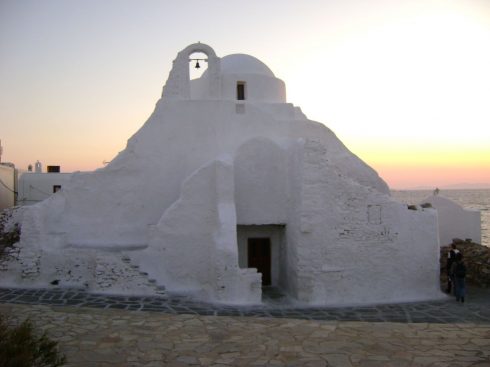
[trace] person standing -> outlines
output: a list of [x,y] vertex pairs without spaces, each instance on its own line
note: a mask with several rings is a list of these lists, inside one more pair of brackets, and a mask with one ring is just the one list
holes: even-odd
[[454,279],[451,271],[452,265],[455,261],[456,260],[456,256],[459,252],[459,251],[456,247],[456,243],[453,243],[449,252],[448,251],[448,256],[446,265],[447,279],[447,286],[446,293],[450,294],[453,288]]
[[464,303],[465,301],[466,288],[465,284],[466,270],[466,266],[463,261],[463,256],[459,251],[456,255],[455,262],[452,264],[451,271],[453,275],[454,288],[454,292],[456,299],[456,301]]

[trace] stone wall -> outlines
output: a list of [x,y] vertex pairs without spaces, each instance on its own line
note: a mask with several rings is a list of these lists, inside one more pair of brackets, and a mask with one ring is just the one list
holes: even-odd
[[[469,283],[483,287],[490,287],[490,248],[470,241],[465,241],[456,239],[452,241],[456,244],[457,248],[462,252],[464,261],[467,267],[467,280]],[[443,282],[447,281],[445,275],[447,274],[446,267],[447,256],[450,246],[441,247],[441,255],[440,259],[441,271]]]
[[19,241],[20,237],[20,228],[13,217],[14,215],[14,208],[10,208],[4,210],[0,212],[0,264],[4,258],[8,257],[10,252],[12,251],[13,245]]

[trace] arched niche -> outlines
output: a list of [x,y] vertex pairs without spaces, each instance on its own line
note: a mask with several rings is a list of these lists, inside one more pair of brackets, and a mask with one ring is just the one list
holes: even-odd
[[179,52],[176,58],[173,62],[173,66],[162,94],[163,97],[169,99],[177,99],[181,100],[190,99],[190,86],[189,63],[189,58],[191,54],[198,52],[204,53],[208,59],[207,81],[208,85],[208,98],[212,99],[220,97],[220,59],[211,47],[202,43],[195,43],[187,47]]
[[279,224],[286,223],[288,197],[287,193],[288,171],[286,153],[281,147],[271,140],[263,137],[255,137],[242,144],[235,153],[234,162],[235,201],[237,216],[237,223],[250,225]]

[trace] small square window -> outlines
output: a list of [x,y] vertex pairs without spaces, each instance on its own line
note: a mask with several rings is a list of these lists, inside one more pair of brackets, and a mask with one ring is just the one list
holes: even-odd
[[382,224],[381,211],[381,206],[379,205],[368,205],[368,223],[373,224]]
[[53,185],[53,193],[55,193],[61,190],[61,185]]

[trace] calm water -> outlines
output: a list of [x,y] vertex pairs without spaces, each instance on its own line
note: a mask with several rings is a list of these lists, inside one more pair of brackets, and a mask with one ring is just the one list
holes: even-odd
[[[454,201],[466,209],[476,209],[481,211],[482,244],[490,247],[490,189],[473,189],[471,190],[441,190],[439,195],[446,197]],[[432,190],[416,190],[412,191],[398,190],[392,190],[392,196],[402,202],[409,204],[420,204],[422,200],[423,200],[432,194]]]

